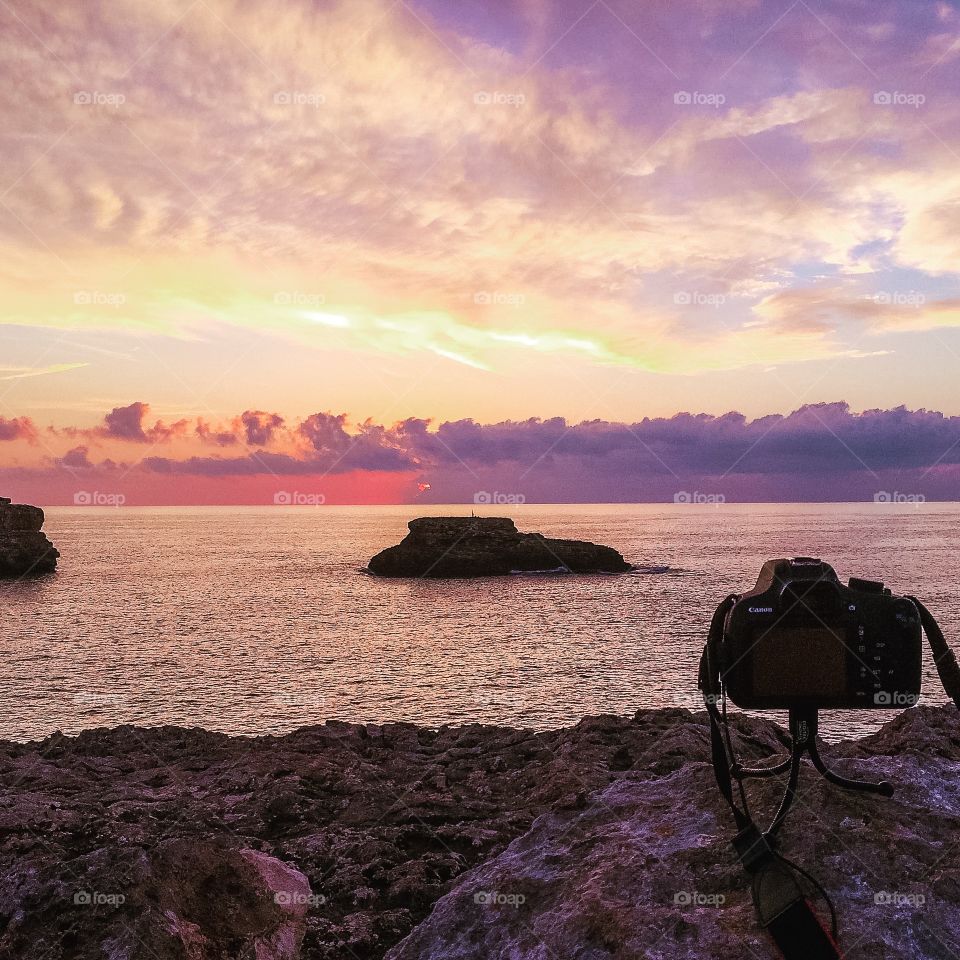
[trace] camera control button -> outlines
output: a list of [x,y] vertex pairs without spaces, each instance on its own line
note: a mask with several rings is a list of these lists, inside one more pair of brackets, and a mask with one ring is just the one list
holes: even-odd
[[863,592],[878,593],[882,593],[884,589],[884,583],[880,582],[857,578],[850,578],[849,583],[849,589],[856,590]]

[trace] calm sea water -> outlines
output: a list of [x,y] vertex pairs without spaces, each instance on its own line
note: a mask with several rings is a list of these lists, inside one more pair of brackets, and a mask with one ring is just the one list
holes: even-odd
[[[840,574],[886,580],[895,590],[924,597],[954,644],[960,636],[960,601],[954,564],[960,542],[960,508],[954,505],[525,505],[508,509],[521,529],[606,543],[638,564],[669,565],[670,572],[603,576],[518,576],[466,581],[382,581],[360,572],[374,552],[401,539],[413,515],[470,513],[460,507],[50,509],[45,529],[63,554],[60,571],[50,578],[0,585],[2,629],[0,667],[0,736],[19,740],[119,723],[195,725],[234,733],[282,732],[333,718],[355,721],[407,720],[425,724],[478,721],[543,728],[573,723],[587,713],[630,713],[639,707],[678,705],[700,709],[695,671],[710,613],[727,592],[752,586],[762,561],[775,556],[820,555],[834,563]],[[894,714],[827,714],[821,727],[828,738],[863,733]],[[927,651],[926,701],[943,702]]]

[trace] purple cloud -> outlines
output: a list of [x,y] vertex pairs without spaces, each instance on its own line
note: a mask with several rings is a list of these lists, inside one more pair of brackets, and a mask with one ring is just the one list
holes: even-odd
[[149,404],[138,401],[123,407],[117,407],[104,416],[104,424],[99,432],[101,436],[112,439],[144,443],[162,442],[184,433],[190,421],[184,419],[168,424],[158,420],[154,425],[149,428],[145,426],[145,421],[150,409]]
[[78,446],[66,452],[62,457],[57,460],[58,464],[68,469],[79,470],[93,469],[95,465],[90,460],[88,456],[89,451],[86,446]]
[[104,430],[106,435],[113,438],[141,442],[148,442],[148,437],[143,426],[144,418],[149,410],[149,405],[142,402],[135,402],[123,407],[116,407],[104,417]]
[[[788,414],[773,414],[750,420],[736,411],[720,415],[686,413],[627,422],[596,420],[571,423],[562,418],[535,418],[486,424],[467,419],[434,424],[412,417],[389,426],[369,421],[351,425],[345,413],[317,412],[287,430],[280,415],[251,410],[232,421],[233,431],[216,430],[197,420],[193,439],[229,447],[249,436],[254,448],[238,456],[148,456],[138,464],[143,473],[217,478],[345,474],[404,475],[430,483],[419,498],[448,503],[472,498],[479,490],[513,492],[531,501],[660,501],[691,490],[719,494],[728,500],[859,500],[887,491],[901,491],[933,499],[960,499],[960,417],[902,407],[853,412],[845,402],[808,404]],[[144,427],[147,405],[138,403],[112,410],[105,422],[111,426],[86,433],[141,443],[182,433],[181,422]],[[54,463],[73,469],[101,469],[108,463],[93,464],[86,444],[67,449]],[[14,424],[21,421],[0,420],[0,438]],[[67,428],[61,436],[83,435]],[[267,450],[260,441],[274,442]]]
[[238,443],[239,439],[235,432],[231,429],[218,429],[213,427],[202,418],[198,418],[195,428],[195,432],[197,436],[202,442],[218,446],[232,446]]
[[9,419],[0,416],[0,441],[10,441],[24,439],[32,441],[36,436],[37,431],[31,419],[26,417],[21,417]]
[[262,411],[247,410],[240,417],[244,429],[247,444],[253,446],[264,446],[269,444],[273,438],[276,431],[284,425],[284,418],[276,413],[269,413]]
[[428,421],[412,418],[389,427],[366,422],[350,433],[345,414],[316,413],[303,421],[295,432],[309,444],[300,454],[260,452],[237,458],[193,457],[186,460],[150,457],[142,463],[148,471],[212,476],[417,471],[430,479],[434,497],[461,496],[492,483],[505,490],[534,491],[529,498],[656,500],[698,486],[724,492],[729,499],[762,498],[815,499],[859,498],[899,480],[920,492],[927,487],[942,497],[960,477],[960,417],[902,407],[853,413],[845,402],[806,405],[787,415],[774,414],[750,421],[737,412],[718,416],[686,413],[625,423],[595,420],[572,424],[557,418],[483,424],[470,420],[443,422],[433,431]]

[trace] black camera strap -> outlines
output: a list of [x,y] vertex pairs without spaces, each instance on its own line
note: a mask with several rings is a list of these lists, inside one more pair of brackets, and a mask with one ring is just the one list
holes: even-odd
[[[803,892],[795,872],[801,873],[822,891],[814,879],[782,857],[775,849],[775,831],[761,832],[751,817],[744,787],[739,775],[730,740],[722,688],[719,645],[722,638],[726,615],[738,598],[731,594],[719,606],[713,616],[700,664],[698,685],[703,694],[710,723],[712,760],[718,788],[730,807],[739,831],[732,843],[740,861],[752,879],[752,897],[760,922],[773,938],[785,960],[843,960],[836,942],[836,919],[831,905],[832,935],[826,931]],[[740,803],[735,800],[733,785],[736,779]],[[723,716],[717,706],[718,701],[724,705]]]
[[906,598],[913,602],[919,612],[921,624],[929,642],[934,662],[944,690],[960,710],[960,666],[952,649],[948,646],[943,633],[935,619],[922,602],[912,596]]

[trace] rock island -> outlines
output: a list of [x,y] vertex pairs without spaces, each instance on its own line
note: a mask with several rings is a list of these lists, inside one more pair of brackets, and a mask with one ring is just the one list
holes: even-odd
[[383,550],[371,559],[367,569],[374,574],[387,577],[454,578],[503,575],[521,572],[621,573],[633,569],[620,553],[609,547],[584,541],[548,538],[538,533],[520,533],[512,519],[495,517],[429,517],[411,520],[408,525],[409,533],[400,544]]

